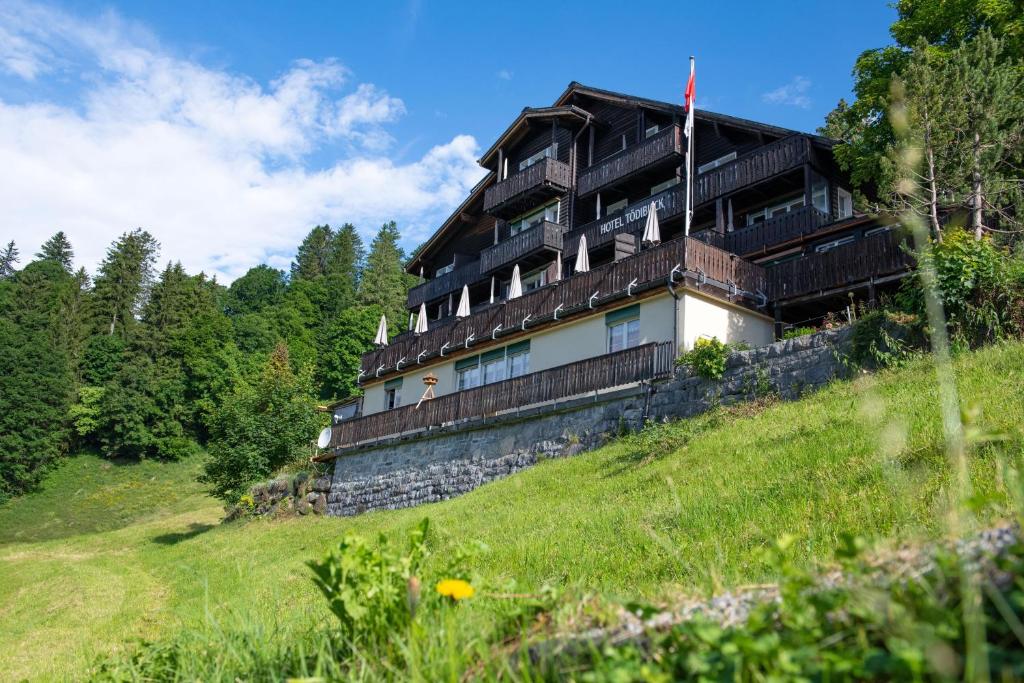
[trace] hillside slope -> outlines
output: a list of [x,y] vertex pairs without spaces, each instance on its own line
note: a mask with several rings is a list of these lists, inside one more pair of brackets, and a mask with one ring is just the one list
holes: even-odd
[[[933,369],[922,359],[910,367],[835,385],[802,401],[725,411],[655,429],[572,459],[551,461],[453,500],[409,510],[373,513],[349,519],[300,519],[219,525],[220,508],[184,476],[195,463],[151,464],[154,479],[141,476],[129,487],[89,471],[89,459],[72,460],[51,477],[43,491],[0,510],[0,669],[14,678],[82,677],[95,657],[123,648],[134,638],[150,638],[211,620],[280,626],[318,623],[328,615],[310,580],[305,561],[322,556],[344,533],[401,533],[426,515],[432,520],[434,560],[442,561],[459,542],[480,540],[490,549],[478,559],[478,571],[494,583],[509,577],[528,590],[546,582],[608,595],[657,597],[682,592],[707,591],[768,578],[758,550],[786,532],[799,536],[799,555],[805,562],[829,557],[841,533],[851,531],[879,541],[941,534],[941,494],[949,472],[942,450]],[[985,516],[999,516],[1005,497],[1000,470],[1004,458],[1024,456],[1020,426],[1024,410],[1024,345],[1014,343],[964,356],[956,362],[963,403],[979,410],[979,426],[1010,438],[976,451],[971,463],[979,499],[989,502]],[[116,524],[73,522],[102,515],[104,505],[85,504],[109,495],[118,490],[111,512]],[[172,491],[174,498],[159,514],[146,514]],[[53,507],[61,523],[41,524]]]

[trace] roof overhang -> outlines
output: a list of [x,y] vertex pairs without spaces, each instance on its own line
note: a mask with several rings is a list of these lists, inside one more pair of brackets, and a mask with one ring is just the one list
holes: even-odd
[[512,144],[526,132],[532,122],[556,120],[567,121],[587,121],[593,117],[590,113],[579,107],[573,105],[538,108],[524,108],[520,114],[478,161],[482,166],[487,167],[494,159],[500,148]]
[[484,192],[493,182],[496,176],[493,171],[489,171],[470,192],[468,196],[433,234],[427,241],[422,244],[415,254],[407,263],[405,267],[407,273],[419,276],[419,268],[422,264],[423,256],[426,255],[443,241],[447,233],[461,222],[462,216],[468,213],[476,202],[482,204]]

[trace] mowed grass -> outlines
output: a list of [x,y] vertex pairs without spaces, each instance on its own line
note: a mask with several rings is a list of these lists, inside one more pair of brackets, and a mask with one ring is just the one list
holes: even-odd
[[[425,516],[431,518],[433,561],[443,563],[457,544],[480,540],[490,548],[476,559],[477,572],[492,586],[513,578],[524,591],[551,582],[579,594],[594,592],[612,598],[662,598],[681,593],[705,592],[771,578],[759,550],[784,534],[796,534],[802,561],[828,560],[843,533],[860,534],[881,543],[943,534],[943,503],[950,472],[943,453],[933,369],[924,358],[906,368],[837,384],[801,401],[715,413],[651,432],[643,441],[628,438],[572,459],[551,461],[456,499],[414,509],[373,513],[346,519],[306,518],[219,524],[222,508],[193,481],[199,462],[111,466],[90,455],[72,459],[50,477],[43,491],[0,508],[0,669],[7,678],[82,678],[95,659],[130,646],[133,639],[158,637],[212,620],[287,628],[325,623],[330,617],[304,563],[322,556],[345,533],[400,535]],[[977,411],[976,426],[1003,439],[975,449],[970,464],[978,498],[987,502],[985,517],[999,517],[1007,500],[1003,463],[1024,457],[1024,344],[1008,344],[958,358],[957,371],[963,405]]]

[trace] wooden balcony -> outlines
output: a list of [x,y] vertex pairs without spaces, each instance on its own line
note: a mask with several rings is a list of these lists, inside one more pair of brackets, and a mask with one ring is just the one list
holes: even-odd
[[685,153],[682,129],[677,125],[672,125],[641,142],[601,161],[580,173],[577,180],[577,191],[579,196],[584,196],[601,190],[614,184],[635,173],[650,169],[660,165],[678,165]]
[[650,204],[654,202],[657,208],[659,221],[663,222],[667,219],[682,215],[685,210],[685,186],[680,184],[655,195],[633,203],[618,211],[595,221],[583,225],[565,234],[565,255],[570,256],[577,252],[581,235],[586,235],[588,248],[593,248],[611,242],[615,234],[624,232],[638,235],[642,234],[645,225]]
[[558,251],[562,250],[564,227],[558,224],[544,221],[534,226],[492,246],[480,251],[480,273],[485,274],[507,265],[515,263],[544,250]]
[[546,158],[497,183],[485,191],[484,202],[484,209],[487,213],[503,218],[509,218],[534,207],[544,200],[567,192],[573,184],[569,165],[552,158]]
[[903,274],[913,267],[914,258],[905,246],[907,240],[899,230],[893,230],[858,240],[823,253],[810,254],[800,259],[771,266],[767,270],[769,296],[774,300],[780,302],[826,294],[872,280],[882,280]]
[[448,425],[473,418],[491,416],[504,412],[670,375],[673,369],[674,353],[671,342],[649,344],[595,357],[475,388],[449,394],[425,402],[418,407],[414,404],[342,422],[332,427],[330,449],[343,448],[385,437]]
[[471,261],[447,273],[429,280],[410,289],[407,295],[407,308],[412,309],[420,306],[420,304],[432,301],[451,293],[461,290],[464,285],[472,284],[480,278],[480,261]]
[[727,164],[697,176],[694,183],[695,206],[708,202],[744,187],[752,185],[797,168],[810,160],[810,139],[803,135],[796,134],[781,139],[752,151]]
[[804,206],[771,218],[763,222],[737,229],[725,235],[724,245],[727,250],[740,254],[749,254],[765,250],[770,247],[800,238],[815,232],[832,221],[829,215],[812,206]]
[[755,309],[764,301],[754,293],[767,291],[764,269],[733,254],[691,238],[679,238],[613,263],[609,263],[531,291],[515,299],[483,307],[467,317],[433,327],[421,335],[402,334],[388,346],[363,355],[361,381],[384,377],[422,363],[507,336],[519,334],[536,326],[590,312],[592,308],[627,298],[650,289],[664,287],[675,270],[676,284],[682,287],[683,275],[688,276],[687,285],[699,282],[706,293]]

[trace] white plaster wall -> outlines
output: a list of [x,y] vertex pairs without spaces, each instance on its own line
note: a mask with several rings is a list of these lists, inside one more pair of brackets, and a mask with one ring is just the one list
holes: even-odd
[[773,320],[766,316],[738,307],[734,307],[717,300],[701,296],[690,292],[682,292],[679,302],[678,315],[679,342],[682,350],[688,350],[692,348],[696,340],[703,337],[716,337],[725,343],[744,342],[754,348],[774,342]]
[[[454,391],[455,383],[454,360],[427,367],[417,367],[402,375],[403,381],[401,396],[401,406],[416,404],[426,388],[422,381],[424,376],[431,372],[439,379],[435,389],[435,396],[440,396]],[[364,388],[363,415],[384,411],[384,381],[368,386]],[[389,380],[394,377],[390,375]]]

